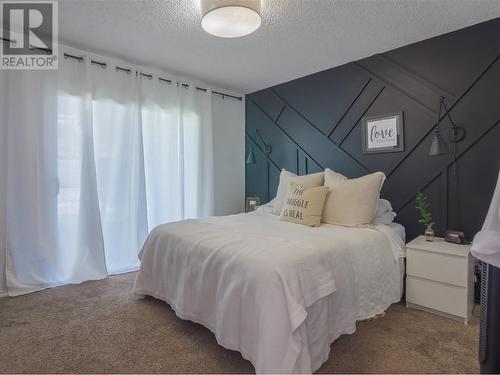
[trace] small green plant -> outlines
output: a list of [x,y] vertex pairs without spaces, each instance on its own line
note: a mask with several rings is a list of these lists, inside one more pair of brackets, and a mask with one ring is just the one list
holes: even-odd
[[416,209],[419,211],[420,215],[420,219],[417,221],[427,227],[432,226],[433,222],[432,221],[432,214],[429,210],[430,204],[428,201],[428,197],[422,193],[421,192],[417,192],[416,199]]

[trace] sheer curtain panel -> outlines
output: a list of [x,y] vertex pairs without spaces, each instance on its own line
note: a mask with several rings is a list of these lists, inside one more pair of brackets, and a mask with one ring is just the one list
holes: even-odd
[[57,171],[57,83],[55,72],[45,71],[9,71],[6,75],[6,83],[3,88],[6,102],[6,177],[4,182],[6,186],[6,274],[8,291],[11,296],[71,281],[66,278],[64,253],[60,253],[57,244],[57,192],[58,188]]
[[149,229],[166,222],[175,220],[208,216],[213,213],[213,158],[212,105],[210,93],[199,90],[193,85],[187,87],[164,82],[154,76],[150,78],[143,76],[140,81],[141,89],[141,116],[144,139],[144,149]]
[[147,222],[142,135],[142,127],[140,119],[140,104],[138,98],[138,79],[135,74],[130,74],[110,68],[104,69],[97,65],[91,65],[93,132],[98,193],[105,247],[107,268],[112,273],[126,272],[137,268],[139,264],[137,253],[147,234]]
[[[5,274],[5,258],[6,254],[5,249],[6,244],[5,229],[6,213],[5,191],[6,187],[4,182],[6,181],[6,139],[6,95],[0,95],[0,297],[3,297],[6,293],[7,288]],[[6,87],[7,82],[6,78],[7,74],[5,70],[0,70],[0,88]],[[0,93],[2,93],[1,88]]]
[[[58,71],[0,71],[0,78],[0,116],[4,145],[1,150],[3,173],[0,192],[4,198],[5,233],[7,286],[9,295],[13,296],[53,286],[103,278],[110,274],[135,270],[139,264],[137,255],[148,231],[164,222],[211,215],[213,211],[213,152],[211,98],[210,91],[199,91],[193,83],[186,87],[177,84],[175,78],[169,77],[170,83],[160,80],[161,72],[154,72],[149,76],[140,75],[142,68],[75,49],[62,50],[83,59],[60,59]],[[100,66],[90,60],[106,62]],[[131,69],[121,71],[117,66]]]

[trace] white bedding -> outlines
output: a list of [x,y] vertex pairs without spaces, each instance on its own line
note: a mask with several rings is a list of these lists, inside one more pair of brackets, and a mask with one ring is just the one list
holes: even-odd
[[229,349],[236,350],[253,363],[258,373],[310,373],[318,369],[328,358],[331,342],[344,333],[354,333],[356,320],[373,317],[401,298],[401,263],[398,258],[402,256],[404,243],[388,225],[362,229],[325,225],[315,228],[280,221],[277,216],[261,213],[255,213],[169,223],[155,228],[148,237],[140,253],[141,265],[134,287],[134,294],[153,296],[169,303],[179,317],[200,323],[215,333],[218,343]]

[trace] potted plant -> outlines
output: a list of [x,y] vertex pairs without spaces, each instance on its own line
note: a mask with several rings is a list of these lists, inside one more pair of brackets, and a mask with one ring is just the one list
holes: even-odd
[[416,208],[420,214],[420,218],[418,222],[426,226],[425,233],[425,241],[433,241],[435,236],[434,231],[432,227],[434,223],[432,220],[432,214],[429,210],[430,204],[428,201],[428,197],[421,192],[417,192],[416,199]]

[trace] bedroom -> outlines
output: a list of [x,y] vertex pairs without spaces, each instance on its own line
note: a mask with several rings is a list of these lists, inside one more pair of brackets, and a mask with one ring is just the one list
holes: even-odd
[[316,0],[173,0],[61,0],[57,1],[0,1],[0,373],[500,373],[500,180],[500,110],[497,91],[500,86],[500,0]]

